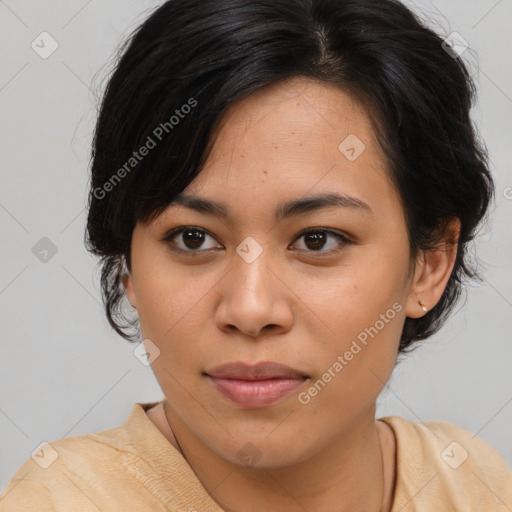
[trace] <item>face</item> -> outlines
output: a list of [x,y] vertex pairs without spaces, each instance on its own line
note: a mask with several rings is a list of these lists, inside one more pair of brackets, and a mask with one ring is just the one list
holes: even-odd
[[[151,366],[180,428],[228,461],[239,463],[244,450],[257,450],[271,467],[307,460],[341,436],[354,434],[358,425],[374,419],[375,401],[390,375],[396,359],[400,335],[410,305],[414,276],[409,276],[408,237],[400,197],[388,177],[385,158],[377,145],[369,118],[359,104],[338,88],[300,78],[265,88],[233,106],[226,115],[206,166],[183,194],[223,204],[225,216],[174,203],[151,224],[137,224],[132,235],[132,270],[125,280],[125,291],[138,313],[148,352],[158,354]],[[261,362],[276,362],[296,370],[298,375],[283,375],[270,384],[268,378],[256,383],[211,378],[216,366],[240,362],[251,366]],[[345,199],[323,207],[282,208],[289,203],[327,194],[337,195]]]

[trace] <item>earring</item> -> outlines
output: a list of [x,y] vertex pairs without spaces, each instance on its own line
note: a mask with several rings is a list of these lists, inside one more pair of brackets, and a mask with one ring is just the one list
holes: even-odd
[[419,300],[418,303],[421,307],[424,312],[427,313],[428,311],[427,307],[425,305],[422,301]]

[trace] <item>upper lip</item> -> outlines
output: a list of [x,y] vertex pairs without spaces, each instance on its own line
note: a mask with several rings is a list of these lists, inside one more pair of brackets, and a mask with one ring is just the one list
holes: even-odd
[[263,361],[253,365],[241,362],[228,363],[213,368],[205,373],[211,377],[227,379],[248,380],[265,380],[278,378],[287,379],[294,379],[308,377],[304,373],[285,365],[273,362]]

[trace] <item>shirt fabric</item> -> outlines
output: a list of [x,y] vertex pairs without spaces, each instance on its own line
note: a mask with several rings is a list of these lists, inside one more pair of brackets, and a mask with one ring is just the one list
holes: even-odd
[[[44,445],[17,470],[0,498],[0,512],[36,511],[41,512],[155,511],[162,512],[223,512],[210,496],[184,458],[165,437],[146,415],[145,411],[160,402],[135,403],[127,420],[122,426],[94,433],[63,438]],[[394,430],[396,442],[396,476],[392,512],[442,512],[446,511],[475,512],[512,512],[512,472],[502,457],[484,440],[457,426],[446,422],[413,423],[397,415],[380,418]]]

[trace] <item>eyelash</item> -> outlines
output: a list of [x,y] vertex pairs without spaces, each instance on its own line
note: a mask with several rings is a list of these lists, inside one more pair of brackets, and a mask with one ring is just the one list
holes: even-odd
[[[172,230],[164,236],[162,240],[168,244],[172,251],[194,257],[203,255],[207,252],[216,249],[209,249],[203,250],[199,249],[195,250],[186,250],[175,247],[173,239],[179,235],[186,231],[200,232],[208,235],[215,239],[207,230],[193,226],[185,226]],[[335,231],[325,228],[308,228],[298,234],[294,240],[297,240],[309,234],[316,233],[323,233],[335,238],[344,245],[353,244],[353,242],[345,236]],[[320,249],[319,251],[309,250],[304,250],[310,255],[314,257],[325,255],[331,255],[339,252],[343,249],[324,251]]]

